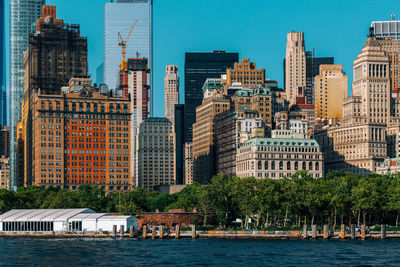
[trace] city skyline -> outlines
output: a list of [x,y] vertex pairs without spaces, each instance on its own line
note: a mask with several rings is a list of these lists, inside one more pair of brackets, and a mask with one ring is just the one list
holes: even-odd
[[[279,86],[283,88],[283,80],[282,61],[285,55],[286,34],[290,31],[300,31],[304,32],[307,51],[316,48],[316,57],[331,56],[335,57],[335,63],[343,65],[343,69],[349,77],[348,95],[350,94],[352,77],[352,61],[357,55],[359,46],[363,44],[365,36],[372,21],[391,20],[390,14],[400,13],[393,9],[396,1],[387,1],[377,4],[372,1],[365,1],[361,6],[356,3],[348,3],[341,1],[326,14],[324,6],[315,5],[316,1],[308,1],[303,5],[287,5],[284,10],[279,2],[267,3],[260,1],[253,5],[239,1],[229,1],[229,7],[227,1],[205,1],[201,3],[178,0],[172,4],[165,1],[158,1],[154,3],[154,69],[154,116],[164,115],[163,83],[166,65],[174,64],[180,67],[181,84],[184,84],[183,70],[185,52],[197,51],[208,52],[217,49],[239,52],[241,57],[250,57],[261,68],[266,68],[266,77],[279,81]],[[47,0],[47,4],[57,6],[57,14],[67,22],[80,23],[82,34],[88,37],[89,53],[89,72],[96,81],[96,69],[103,61],[103,12],[105,0],[68,1],[58,0]],[[251,20],[231,19],[239,16],[235,10],[245,10],[253,15]],[[9,22],[9,6],[6,6],[6,28]],[[263,14],[266,10],[273,10],[266,19]],[[264,25],[265,32],[261,34],[258,29]],[[180,93],[181,102],[183,101],[184,87]],[[197,10],[197,15],[186,11]],[[352,26],[343,31],[350,21]],[[201,14],[207,14],[208,20],[204,19]],[[230,20],[230,27],[226,26],[226,20]],[[6,41],[6,52],[10,46]],[[212,2],[213,10],[208,9]],[[254,33],[258,41],[254,42]],[[5,58],[10,59],[8,53]],[[354,21],[354,16],[359,19]],[[76,5],[82,8],[76,9]]]

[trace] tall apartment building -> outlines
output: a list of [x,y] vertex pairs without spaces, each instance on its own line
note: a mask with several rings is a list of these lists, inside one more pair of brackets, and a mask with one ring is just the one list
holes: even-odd
[[341,169],[360,174],[369,174],[376,171],[376,169],[383,161],[387,154],[386,125],[392,123],[391,110],[391,96],[390,83],[389,60],[380,46],[375,36],[372,31],[358,56],[354,61],[353,68],[353,85],[352,96],[346,99],[343,104],[343,117],[340,126],[332,126],[321,131],[317,131],[314,136],[320,145],[324,154],[326,171]]
[[22,121],[17,123],[17,141],[16,150],[17,148],[16,154],[16,158],[15,162],[16,166],[15,186],[19,187],[24,186],[24,169],[25,171],[24,162],[24,141],[23,137],[24,131]]
[[12,168],[11,173],[11,187],[15,187],[16,170],[16,156],[17,124],[21,119],[21,102],[23,101],[24,93],[24,54],[28,47],[29,36],[36,31],[36,20],[41,17],[44,0],[11,0],[10,3],[10,82],[10,115],[11,137],[11,164]]
[[214,117],[219,114],[229,110],[231,106],[230,99],[217,91],[213,91],[211,97],[204,99],[202,104],[196,108],[196,123],[193,124],[193,167],[194,181],[203,184],[209,183],[213,175],[215,175],[214,146]]
[[[36,94],[33,99],[33,111],[35,115],[31,118],[27,116],[27,109],[23,106],[24,113],[22,123],[25,128],[27,124],[27,120],[32,119],[32,132],[33,136],[32,145],[26,144],[29,140],[25,134],[23,135],[26,163],[32,162],[32,167],[25,163],[24,180],[25,185],[35,185],[45,187],[51,186],[75,189],[80,185],[85,184],[101,187],[109,191],[125,191],[132,188],[131,177],[129,165],[130,161],[130,100],[123,98],[118,98],[98,93],[99,89],[91,87],[91,80],[87,78],[72,78],[69,83],[69,87],[63,87],[61,94]],[[32,153],[27,153],[28,146],[32,148]]]
[[241,144],[252,137],[252,129],[261,129],[263,124],[258,111],[252,110],[245,111],[238,116],[239,112],[234,110],[230,110],[216,115],[214,119],[214,134],[215,152],[216,156],[215,160],[216,168],[216,174],[227,174],[236,175],[236,153]]
[[257,111],[264,125],[271,129],[272,129],[272,123],[273,119],[272,114],[272,98],[271,91],[269,88],[260,87],[256,88],[243,88],[235,92],[235,94],[232,98],[234,104],[234,108],[237,112],[237,116],[240,118],[246,117],[247,111]]
[[390,62],[390,67],[391,89],[397,91],[398,91],[400,87],[400,68],[399,59],[400,59],[399,55],[400,49],[399,40],[395,40],[390,38],[382,39],[378,39],[377,37],[377,40],[383,50],[389,58]]
[[305,50],[304,33],[300,32],[289,32],[287,35],[286,51],[285,64],[285,88],[288,100],[291,106],[296,103],[296,96],[298,95],[298,91],[299,87],[305,88],[306,84],[306,59]]
[[145,189],[153,190],[155,186],[162,185],[168,185],[175,184],[175,166],[174,161],[175,155],[175,144],[173,128],[171,122],[165,118],[149,118],[141,124],[137,137],[137,152],[138,158],[137,163],[137,170],[138,174],[137,187],[147,188]]
[[374,35],[378,38],[390,38],[396,40],[400,40],[400,21],[398,20],[392,20],[390,21],[374,21],[371,23],[371,27],[373,27],[374,31]]
[[340,121],[342,119],[343,111],[343,102],[347,95],[347,75],[344,74],[342,70],[342,65],[320,65],[319,75],[315,76],[314,90],[315,92],[315,117],[322,119],[335,119]]
[[[24,115],[26,119],[24,127],[25,150],[27,158],[34,158],[34,144],[33,140],[35,135],[33,123],[35,119],[34,106],[34,100],[37,94],[58,95],[61,93],[61,87],[67,85],[69,81],[72,77],[86,77],[88,69],[87,54],[87,39],[81,36],[79,25],[71,25],[65,24],[62,20],[56,19],[56,6],[43,6],[42,17],[38,19],[37,24],[38,31],[30,36],[29,44],[24,56],[25,75],[24,96]],[[33,170],[33,160],[25,160],[25,167]],[[27,180],[31,181],[31,175]]]
[[193,184],[194,181],[193,176],[193,143],[189,142],[184,144],[185,154],[184,160],[185,180],[185,184]]
[[306,103],[309,104],[314,104],[315,102],[314,97],[315,93],[314,86],[315,76],[319,74],[320,65],[325,64],[334,64],[334,58],[332,57],[315,57],[315,50],[311,51],[306,51],[306,85],[304,91],[304,95],[306,98]]
[[273,138],[253,138],[245,142],[238,150],[236,157],[236,175],[243,178],[245,177],[268,178],[277,179],[289,176],[299,170],[307,170],[312,178],[321,178],[323,175],[323,157],[318,144],[314,139],[310,139],[294,138],[289,130],[273,130]]
[[179,102],[179,83],[178,70],[178,66],[173,65],[170,65],[166,66],[166,74],[164,80],[164,113],[165,117],[171,121],[173,126],[175,125],[174,121],[175,117],[174,113],[175,111],[175,105],[180,103]]
[[148,73],[149,89],[149,97],[148,111],[151,116],[153,110],[152,103],[153,99],[152,86],[153,44],[153,28],[152,17],[153,9],[152,0],[115,0],[104,4],[104,10],[104,83],[112,89],[118,88],[119,84],[117,78],[120,68],[120,64],[122,57],[121,47],[117,45],[119,41],[118,38],[118,33],[120,33],[123,39],[127,38],[129,32],[134,22],[137,21],[131,36],[126,46],[126,54],[128,58],[148,58],[148,69],[151,71]]
[[228,86],[234,83],[240,83],[244,87],[257,87],[260,85],[264,85],[265,79],[265,69],[257,69],[256,64],[251,62],[249,58],[242,58],[242,61],[239,63],[234,63],[233,68],[228,68],[226,71],[226,80],[223,82]]
[[228,68],[233,68],[235,62],[238,62],[239,58],[239,53],[227,53],[223,50],[216,50],[211,53],[193,52],[189,52],[185,54],[185,126],[184,130],[185,142],[192,142],[193,131],[192,128],[196,120],[196,107],[202,104],[203,96],[202,87],[207,78],[220,78],[222,74],[225,74]]

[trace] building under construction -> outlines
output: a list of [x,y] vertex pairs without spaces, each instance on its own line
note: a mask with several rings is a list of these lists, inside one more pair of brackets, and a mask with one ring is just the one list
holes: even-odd
[[29,171],[26,178],[26,184],[31,185],[35,168],[33,159],[35,151],[35,144],[32,139],[35,135],[33,122],[34,120],[34,110],[33,101],[37,95],[43,94],[48,95],[61,95],[61,87],[68,85],[69,80],[73,77],[88,77],[87,44],[87,38],[81,36],[79,25],[74,25],[64,24],[63,20],[56,19],[56,6],[43,6],[42,13],[42,17],[37,20],[37,33],[30,35],[28,48],[24,56],[24,66],[25,70],[24,79],[24,93],[23,108],[22,112],[25,118],[23,122],[24,156],[24,168]]

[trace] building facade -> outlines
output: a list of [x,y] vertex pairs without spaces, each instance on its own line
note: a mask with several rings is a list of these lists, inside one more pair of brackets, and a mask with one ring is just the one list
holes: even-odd
[[175,140],[172,124],[167,118],[147,118],[139,127],[139,131],[137,137],[137,152],[138,158],[136,163],[137,165],[137,181],[136,186],[142,188],[153,190],[155,186],[175,184],[175,166],[174,162],[175,156]]
[[390,69],[391,87],[392,91],[398,91],[400,87],[399,81],[400,77],[400,70],[399,59],[400,59],[399,55],[400,49],[399,40],[395,40],[390,38],[380,39],[377,38],[377,40],[382,49],[389,58],[390,62]]
[[153,9],[152,0],[117,0],[110,2],[104,4],[104,83],[108,85],[110,89],[118,88],[119,84],[117,78],[120,68],[120,63],[122,60],[122,55],[121,48],[118,44],[118,32],[124,39],[127,37],[133,23],[137,20],[131,37],[126,46],[126,54],[128,58],[148,58],[148,69],[151,70],[148,74],[148,79],[150,87],[149,92],[149,105],[148,105],[150,116],[153,110],[152,103],[153,96],[152,91],[152,80],[153,48],[153,28],[152,17]]
[[230,99],[217,91],[213,91],[211,97],[204,99],[202,104],[196,108],[196,121],[193,125],[193,165],[194,181],[202,184],[206,184],[210,182],[212,176],[215,175],[215,166],[214,137],[214,119],[216,115],[224,112],[230,110],[231,106]]
[[43,0],[11,0],[10,3],[10,115],[11,137],[11,164],[12,168],[11,173],[11,187],[15,186],[16,171],[16,154],[17,124],[21,119],[21,102],[23,101],[24,93],[24,54],[28,47],[29,35],[35,32],[37,19],[41,17],[42,13],[42,7],[45,1]]
[[184,162],[185,178],[185,184],[193,184],[194,180],[193,175],[193,143],[189,142],[188,142],[184,144],[185,154]]
[[10,156],[10,127],[8,126],[4,126],[0,125],[0,157],[4,157],[9,158]]
[[393,20],[389,21],[373,21],[371,24],[372,29],[373,27],[374,35],[378,38],[390,38],[396,40],[400,40],[400,21],[398,20]]
[[323,158],[318,143],[312,139],[301,139],[291,138],[291,131],[286,131],[284,135],[277,138],[253,138],[245,142],[238,150],[236,158],[236,175],[242,178],[246,177],[267,178],[277,179],[289,176],[300,170],[304,170],[308,171],[309,175],[314,178],[319,178],[323,177]]
[[391,110],[392,96],[390,86],[389,58],[382,49],[371,29],[370,33],[365,44],[355,60],[353,66],[353,85],[352,96],[344,100],[343,107],[343,118],[340,125],[333,125],[315,133],[314,136],[320,145],[324,154],[325,162],[325,168],[327,172],[334,170],[341,169],[358,174],[367,175],[374,172],[382,163],[388,154],[388,143],[386,137],[387,133],[387,129],[393,128],[392,125],[396,118],[391,115]]
[[178,70],[178,66],[173,65],[170,65],[166,66],[166,74],[164,80],[164,113],[165,117],[171,121],[172,125],[175,125],[174,121],[175,117],[174,113],[175,111],[175,105],[180,103],[179,102],[179,83]]
[[193,125],[196,121],[196,107],[202,104],[203,94],[202,88],[207,78],[220,78],[222,74],[225,74],[228,68],[233,68],[235,62],[238,62],[239,58],[238,53],[227,53],[223,50],[216,50],[210,53],[196,52],[185,53],[185,126],[184,130],[185,142],[191,142],[193,135]]
[[[75,190],[79,186],[85,184],[101,187],[108,191],[126,191],[132,188],[130,169],[130,100],[123,98],[117,98],[99,94],[97,88],[92,88],[90,79],[74,78],[70,80],[69,87],[63,87],[61,94],[35,94],[32,105],[34,114],[31,118],[27,116],[27,108],[23,102],[23,112],[22,127],[26,127],[28,119],[32,119],[32,131],[23,131],[24,151],[24,162],[32,162],[32,168],[28,164],[24,164],[24,184],[46,187],[52,186]],[[27,138],[26,133],[33,135],[31,146],[26,143],[32,139]],[[28,147],[32,150],[29,154]]]
[[319,75],[315,76],[314,90],[315,92],[315,117],[322,119],[335,119],[340,121],[342,119],[343,111],[343,102],[347,95],[347,75],[344,74],[342,70],[342,65],[320,65]]
[[290,105],[294,105],[296,102],[296,97],[298,94],[298,87],[305,88],[306,84],[306,63],[305,50],[304,33],[300,32],[289,32],[287,35],[286,51],[285,64],[285,88],[287,96]]
[[184,130],[184,110],[185,104],[178,104],[173,108],[175,109],[174,114],[174,129],[176,145],[175,157],[176,181],[176,185],[180,185],[184,184],[185,180],[185,167],[184,163],[185,159],[185,155]]
[[226,80],[223,82],[228,86],[234,83],[240,83],[244,87],[257,87],[264,84],[265,80],[265,69],[257,69],[256,64],[251,62],[249,58],[242,58],[241,62],[234,63],[234,67],[226,69]]

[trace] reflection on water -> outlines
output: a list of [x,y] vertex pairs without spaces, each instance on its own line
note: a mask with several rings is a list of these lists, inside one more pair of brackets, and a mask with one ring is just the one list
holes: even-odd
[[217,265],[236,266],[245,264],[250,266],[281,265],[314,265],[318,266],[335,265],[399,265],[400,241],[319,241],[287,240],[240,240],[206,239],[159,240],[105,239],[35,239],[19,238],[9,239],[1,238],[0,243],[0,265],[50,265],[54,266],[65,265],[108,265],[112,266],[119,265],[167,265],[182,266],[205,265]]

